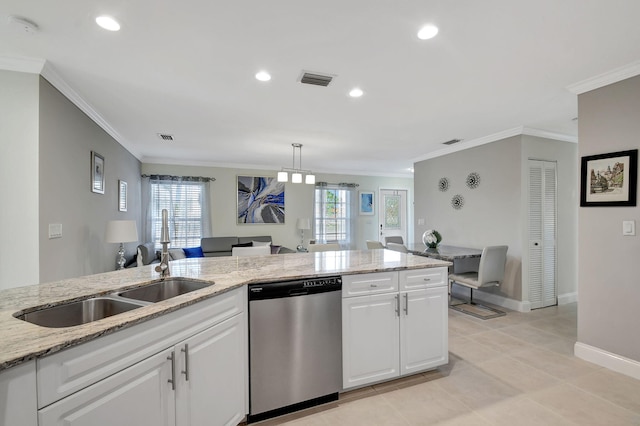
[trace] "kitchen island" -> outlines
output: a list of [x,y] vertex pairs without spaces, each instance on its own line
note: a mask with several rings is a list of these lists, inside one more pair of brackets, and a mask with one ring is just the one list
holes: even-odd
[[0,380],[5,370],[9,373],[16,367],[31,363],[36,359],[49,360],[64,349],[89,347],[112,337],[119,330],[118,337],[142,326],[153,324],[155,319],[170,318],[180,318],[189,312],[216,300],[238,294],[250,283],[271,282],[290,279],[336,275],[345,276],[383,272],[415,270],[450,266],[448,262],[384,250],[348,251],[278,255],[258,257],[236,257],[187,259],[171,262],[171,276],[182,277],[214,282],[214,285],[100,320],[77,326],[62,328],[47,328],[28,323],[14,317],[37,308],[47,307],[142,286],[158,279],[158,273],[150,266],[106,273],[38,285],[0,291]]

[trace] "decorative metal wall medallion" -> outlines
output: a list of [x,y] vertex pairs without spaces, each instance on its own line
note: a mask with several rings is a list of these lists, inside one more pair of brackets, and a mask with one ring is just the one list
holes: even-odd
[[460,195],[458,194],[454,196],[451,201],[451,204],[453,208],[458,210],[462,208],[464,204],[464,198]]
[[438,185],[439,190],[443,192],[447,191],[449,187],[449,182],[447,178],[445,177],[444,177],[439,180]]
[[466,179],[466,183],[469,188],[474,189],[479,186],[480,181],[480,177],[478,173],[474,172],[473,172],[468,175]]

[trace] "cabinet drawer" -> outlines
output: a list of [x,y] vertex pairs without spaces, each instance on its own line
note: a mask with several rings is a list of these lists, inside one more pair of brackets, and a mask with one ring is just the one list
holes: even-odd
[[430,268],[411,270],[403,270],[399,272],[400,290],[402,291],[427,288],[446,285],[448,277],[448,269],[445,267],[440,267],[436,268]]
[[346,275],[342,277],[343,281],[343,286],[342,293],[343,297],[349,297],[389,292],[398,290],[398,272],[394,271],[386,272],[351,275]]
[[180,341],[245,310],[246,300],[246,286],[219,295],[159,317],[37,360],[37,381],[38,407],[41,408],[101,380],[175,344]]

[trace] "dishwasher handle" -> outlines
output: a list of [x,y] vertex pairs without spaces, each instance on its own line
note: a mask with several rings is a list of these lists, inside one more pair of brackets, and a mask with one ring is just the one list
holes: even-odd
[[289,297],[300,296],[309,294],[309,291],[306,289],[293,289],[289,291]]

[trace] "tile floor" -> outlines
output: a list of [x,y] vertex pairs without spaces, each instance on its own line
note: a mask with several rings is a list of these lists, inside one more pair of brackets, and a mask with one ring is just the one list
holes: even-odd
[[576,340],[576,304],[535,310],[529,313],[509,312],[507,316],[483,321],[449,309],[449,335],[450,363],[437,370],[345,393],[337,402],[258,423],[262,426],[281,425],[519,425],[640,425],[640,381],[608,370],[573,357],[573,346]]

